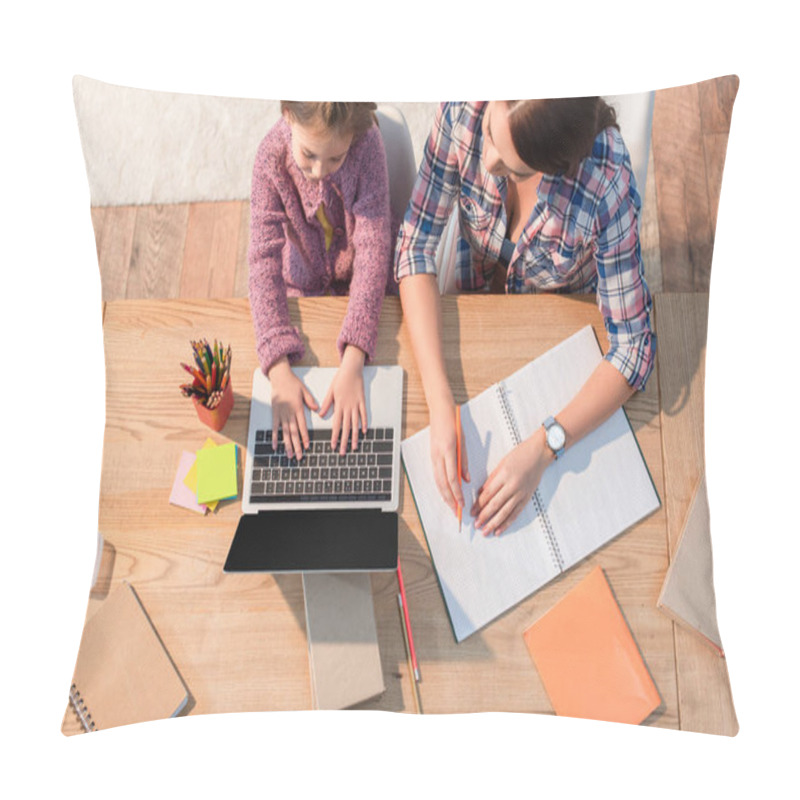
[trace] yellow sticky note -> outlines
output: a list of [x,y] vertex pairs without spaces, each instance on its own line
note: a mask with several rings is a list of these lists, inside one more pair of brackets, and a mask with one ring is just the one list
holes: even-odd
[[232,498],[238,496],[238,447],[233,441],[220,446],[204,448],[197,453],[197,495],[199,503],[205,503]]
[[[184,483],[196,496],[198,491],[197,486],[198,477],[197,466],[197,461],[196,458],[184,479]],[[205,442],[202,449],[211,448],[217,446],[213,439],[209,437]],[[213,512],[218,504],[218,501],[214,501],[205,503],[206,506]]]

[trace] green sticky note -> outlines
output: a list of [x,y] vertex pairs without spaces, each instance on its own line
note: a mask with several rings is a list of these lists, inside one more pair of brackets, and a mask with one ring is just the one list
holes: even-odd
[[[197,493],[197,461],[195,459],[184,479],[184,484],[193,492],[196,497]],[[215,441],[209,437],[204,444],[202,448],[218,447]],[[215,511],[218,501],[215,501],[205,504],[211,512]]]
[[197,495],[199,503],[208,503],[219,500],[229,499],[238,496],[238,447],[234,442],[229,443],[215,447],[204,448],[198,451],[196,460],[197,470]]

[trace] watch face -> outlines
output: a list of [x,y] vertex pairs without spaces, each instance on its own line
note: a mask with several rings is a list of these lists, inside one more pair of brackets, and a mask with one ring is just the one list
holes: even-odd
[[547,433],[547,443],[552,450],[557,451],[563,447],[565,443],[565,434],[564,429],[557,423],[548,428]]

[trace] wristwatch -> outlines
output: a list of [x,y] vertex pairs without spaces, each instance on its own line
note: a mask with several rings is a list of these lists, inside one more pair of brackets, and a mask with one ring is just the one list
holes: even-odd
[[557,460],[563,454],[566,442],[566,434],[564,429],[553,416],[549,416],[543,423],[545,430],[546,443],[552,451]]

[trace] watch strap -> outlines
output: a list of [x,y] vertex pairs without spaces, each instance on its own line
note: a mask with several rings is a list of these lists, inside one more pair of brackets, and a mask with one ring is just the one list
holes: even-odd
[[563,427],[557,421],[553,415],[547,417],[543,423],[543,427],[545,428],[545,441],[548,447],[553,453],[556,460],[564,453],[565,446],[563,446],[557,450],[552,447],[549,441],[548,433],[550,428],[554,426],[562,427],[561,428],[563,432]]

